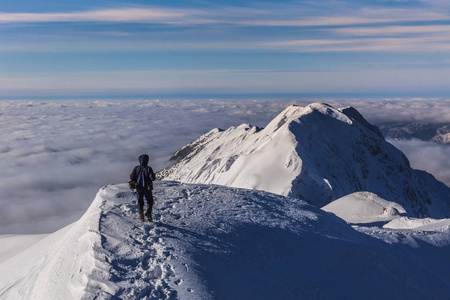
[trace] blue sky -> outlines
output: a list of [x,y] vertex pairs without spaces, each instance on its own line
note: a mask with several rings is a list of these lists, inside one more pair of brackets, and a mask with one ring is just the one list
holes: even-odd
[[316,95],[343,95],[362,94],[371,95],[445,96],[450,94],[450,6],[443,0],[422,1],[122,1],[2,1],[0,5],[0,98],[103,96],[159,96],[182,95],[186,96],[247,95],[301,94]]

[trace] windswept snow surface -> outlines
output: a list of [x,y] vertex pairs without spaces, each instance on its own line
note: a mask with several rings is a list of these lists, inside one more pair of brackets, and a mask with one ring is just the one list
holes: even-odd
[[0,263],[21,252],[49,235],[47,234],[36,234],[34,235],[0,235],[0,242],[1,246],[0,249]]
[[[164,181],[155,183],[156,203],[154,209],[155,224],[138,222],[135,195],[129,191],[126,184],[108,186],[101,189],[89,209],[79,221],[49,236],[27,250],[0,264],[0,299],[6,299],[386,299],[445,299],[450,293],[449,243],[431,246],[428,242],[415,247],[386,240],[379,236],[375,239],[357,231],[340,219],[302,201],[265,192],[210,185],[198,185]],[[391,237],[397,234],[391,229]]]
[[448,251],[450,247],[450,219],[413,218],[406,216],[406,211],[398,204],[381,198],[374,194],[367,192],[358,192],[341,198],[323,207],[323,210],[333,213],[352,225],[356,230],[402,249],[403,255],[407,255],[420,266],[424,265],[428,268],[435,268],[435,275],[439,278],[448,281],[450,280],[449,273],[444,269],[450,267],[450,261],[441,250]]
[[349,223],[364,223],[387,222],[400,217],[400,215],[405,215],[406,211],[399,204],[385,200],[370,192],[357,192],[338,199],[321,208],[326,211],[333,213],[344,220]]
[[214,129],[179,150],[173,158],[177,163],[159,173],[165,179],[192,183],[215,184],[252,189],[257,189],[301,199],[320,207],[354,192],[369,191],[389,201],[399,203],[411,216],[420,217],[427,216],[437,218],[450,217],[450,188],[438,181],[430,174],[412,169],[405,155],[399,150],[387,142],[378,128],[368,123],[355,109],[350,107],[339,109],[320,103],[314,103],[304,107],[292,105],[288,107],[275,118],[263,129],[246,124],[224,130]]
[[396,218],[391,221],[383,226],[383,228],[400,229],[413,229],[423,231],[444,231],[450,229],[450,219],[436,219],[426,218],[422,219],[403,217],[399,217],[401,218]]

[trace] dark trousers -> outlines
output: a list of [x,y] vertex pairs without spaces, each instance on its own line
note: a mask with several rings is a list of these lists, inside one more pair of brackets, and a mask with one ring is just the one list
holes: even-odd
[[153,202],[153,198],[152,191],[146,188],[138,186],[136,189],[137,190],[138,198],[138,206],[139,216],[144,216],[144,210],[143,212],[144,202],[144,195],[147,200],[147,204],[146,213],[150,217],[152,213]]

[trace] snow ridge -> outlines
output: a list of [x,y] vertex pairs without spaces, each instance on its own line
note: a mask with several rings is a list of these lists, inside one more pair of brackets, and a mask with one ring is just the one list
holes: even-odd
[[386,200],[400,204],[413,217],[429,216],[441,218],[450,216],[450,189],[427,173],[413,170],[404,154],[386,141],[378,128],[366,121],[356,109],[350,107],[338,109],[322,103],[314,103],[305,107],[289,106],[262,129],[245,124],[225,130],[214,129],[181,149],[172,157],[178,162],[159,173],[162,178],[192,183],[215,184],[261,190],[302,199],[310,203],[320,207],[346,195],[356,192],[367,191],[375,194]]
[[[445,298],[450,290],[450,273],[446,264],[450,242],[448,228],[436,233],[430,232],[426,235],[413,231],[397,234],[395,230],[359,228],[360,233],[335,216],[298,200],[264,192],[209,185],[194,185],[166,181],[155,183],[156,202],[154,215],[156,222],[152,224],[138,222],[135,195],[129,191],[126,184],[112,185],[101,189],[90,208],[78,222],[49,236],[31,248],[0,264],[0,299],[248,299],[289,299],[306,298],[315,299],[382,298],[387,294],[396,299],[416,299]],[[441,244],[435,245],[439,233]],[[404,239],[415,246],[404,245]],[[386,244],[383,239],[389,240],[390,244]]]

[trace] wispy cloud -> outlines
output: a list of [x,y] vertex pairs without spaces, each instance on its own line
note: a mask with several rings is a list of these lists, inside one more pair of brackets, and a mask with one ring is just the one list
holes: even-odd
[[137,8],[123,7],[125,8],[107,9],[102,9],[78,12],[46,13],[0,13],[0,23],[31,23],[54,22],[134,22],[177,23],[179,22],[188,15],[188,11],[162,8]]
[[[450,50],[450,31],[442,34],[415,36],[375,37],[360,37],[356,38],[348,37],[338,37],[331,39],[306,39],[278,41],[271,41],[262,43],[265,47],[300,52],[378,52],[382,51],[399,52],[444,52]],[[371,29],[367,32],[381,32],[380,30]],[[422,28],[424,33],[428,32],[426,28]],[[410,29],[412,33],[414,29]],[[429,32],[433,32],[430,28]],[[352,30],[348,29],[349,33]]]
[[353,8],[344,11],[340,10],[331,14],[323,14],[323,11],[311,9],[302,5],[292,5],[266,6],[255,4],[256,8],[228,6],[223,5],[212,8],[178,8],[158,6],[128,6],[113,8],[106,8],[82,11],[43,13],[16,13],[0,12],[0,23],[31,23],[54,22],[103,22],[136,23],[190,24],[200,24],[221,23],[245,26],[297,26],[301,27],[316,26],[339,26],[406,22],[419,21],[448,21],[450,17],[447,13],[432,10],[411,8],[407,9]]
[[391,26],[369,27],[363,27],[341,28],[334,29],[331,31],[335,32],[348,35],[361,36],[381,36],[383,35],[388,36],[406,34],[425,34],[434,33],[432,34],[441,33],[450,33],[450,25],[425,25],[421,26],[412,25],[408,26]]
[[[304,52],[310,53],[319,52],[396,52],[415,53],[440,52],[444,53],[450,50],[450,31],[437,34],[432,33],[421,36],[389,36],[356,37],[346,36],[313,39],[309,38],[291,39],[276,37],[265,37],[261,40],[246,41],[236,40],[199,40],[195,41],[187,40],[151,40],[140,39],[139,35],[131,33],[113,31],[111,32],[99,32],[93,33],[111,39],[107,40],[100,39],[96,40],[90,39],[83,43],[77,38],[68,38],[62,43],[54,37],[48,38],[45,43],[33,41],[21,41],[0,45],[0,52],[54,52],[101,52],[107,50],[111,52],[132,51],[158,51],[162,50],[173,51],[214,51],[252,51],[267,52],[271,51]],[[422,30],[426,34],[427,29]],[[123,40],[128,38],[132,40]]]
[[311,16],[285,20],[281,18],[277,19],[272,15],[269,20],[247,20],[239,21],[238,24],[252,26],[263,26],[302,27],[315,27],[319,26],[323,27],[338,26],[372,25],[378,25],[403,22],[434,21],[438,21],[449,20],[449,16],[444,14],[437,13],[419,14],[413,14],[410,10],[407,15],[403,15],[397,12],[393,13],[392,11],[382,11],[387,13],[385,14],[379,11],[375,14],[368,14],[365,16],[361,16],[361,11],[356,11],[353,15]]
[[[9,51],[29,49],[36,51],[66,51],[71,48],[75,51],[86,51],[107,48],[113,50],[123,50],[180,49],[184,47],[190,49],[218,50],[223,49],[260,50],[265,48],[289,51],[334,51],[338,52],[349,51],[448,51],[449,45],[450,25],[436,25],[435,21],[450,21],[450,14],[443,10],[439,11],[433,6],[422,8],[393,8],[355,7],[349,4],[326,2],[326,4],[302,5],[297,4],[267,5],[256,3],[253,8],[221,5],[212,7],[180,8],[157,6],[128,6],[68,12],[56,12],[16,13],[0,12],[0,23],[11,24],[60,23],[64,22],[83,23],[87,22],[104,23],[127,23],[162,24],[178,27],[183,33],[186,25],[205,25],[194,28],[199,32],[195,38],[171,35],[163,39],[149,39],[144,36],[145,30],[137,32],[139,37],[127,43],[114,43],[104,39],[90,40],[78,35],[71,42],[72,35],[55,36],[55,41],[47,39],[40,44],[33,40],[34,47],[16,42],[0,45],[0,50]],[[245,27],[298,27],[307,29],[307,34],[291,33],[276,31],[280,34],[256,35],[244,35],[236,39],[236,33],[222,37],[210,35],[202,40],[202,29],[212,24],[223,27],[219,33],[227,32],[226,26]],[[128,32],[115,29],[110,32],[94,30],[91,32],[111,39],[131,37]],[[24,40],[30,40],[25,35]],[[417,26],[417,22],[424,23]]]

